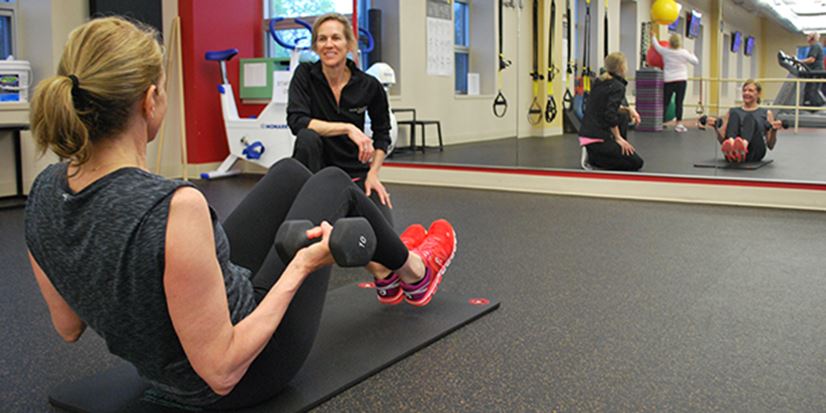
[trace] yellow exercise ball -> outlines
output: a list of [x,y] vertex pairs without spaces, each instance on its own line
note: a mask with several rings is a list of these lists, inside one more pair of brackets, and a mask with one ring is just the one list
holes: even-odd
[[664,25],[669,25],[673,23],[678,19],[681,8],[681,5],[674,0],[656,0],[651,7],[651,17],[654,22]]

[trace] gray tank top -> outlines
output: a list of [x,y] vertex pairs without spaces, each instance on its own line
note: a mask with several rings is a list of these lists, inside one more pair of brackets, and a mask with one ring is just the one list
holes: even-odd
[[[174,331],[167,309],[163,283],[166,229],[171,197],[176,188],[189,184],[183,181],[165,179],[136,168],[124,168],[108,174],[77,193],[68,187],[66,162],[50,166],[37,177],[29,195],[25,217],[25,236],[29,250],[57,290],[76,313],[106,341],[108,349],[114,354],[132,363],[151,386],[146,396],[154,401],[174,405],[203,406],[220,399],[193,370]],[[230,248],[225,232],[211,209],[217,256],[223,274],[232,322],[237,323],[251,312],[256,306],[249,271],[230,262]]]
[[729,110],[736,113],[740,119],[745,119],[746,115],[750,114],[761,123],[761,130],[765,130],[769,128],[769,124],[767,116],[768,112],[768,109],[760,107],[752,111],[747,111],[740,107],[734,107]]

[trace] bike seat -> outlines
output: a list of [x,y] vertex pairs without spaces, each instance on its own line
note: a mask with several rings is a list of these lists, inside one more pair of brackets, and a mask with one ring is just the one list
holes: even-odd
[[238,53],[238,49],[234,48],[230,49],[216,51],[207,51],[205,54],[205,59],[212,61],[228,61]]

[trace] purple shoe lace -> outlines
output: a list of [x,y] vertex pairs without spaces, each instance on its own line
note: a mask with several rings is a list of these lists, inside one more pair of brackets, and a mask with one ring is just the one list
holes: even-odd
[[392,297],[398,295],[398,290],[401,286],[401,281],[396,273],[392,273],[391,275],[384,279],[375,279],[375,283],[377,294],[382,297]]
[[401,287],[406,297],[410,300],[416,301],[422,298],[426,294],[432,279],[432,272],[429,268],[425,267],[425,274],[422,279],[417,282],[413,284],[408,284],[400,280]]

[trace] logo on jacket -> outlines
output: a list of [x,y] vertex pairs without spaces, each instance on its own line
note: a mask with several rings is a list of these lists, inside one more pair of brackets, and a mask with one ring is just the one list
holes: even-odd
[[361,106],[363,107],[359,107],[351,108],[348,110],[349,112],[359,114],[359,115],[364,113],[367,109],[367,106]]

